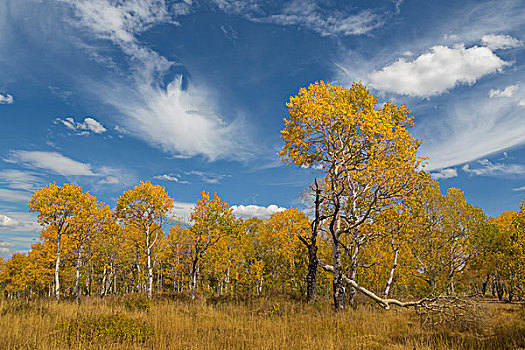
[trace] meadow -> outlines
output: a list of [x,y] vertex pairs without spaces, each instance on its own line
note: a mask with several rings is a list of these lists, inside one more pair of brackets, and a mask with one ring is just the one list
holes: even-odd
[[10,300],[4,299],[0,301],[0,349],[516,349],[525,348],[525,305],[521,303],[480,302],[477,316],[467,322],[448,322],[440,324],[423,323],[423,319],[412,309],[384,310],[372,305],[362,304],[356,309],[350,309],[343,312],[335,312],[328,299],[322,299],[311,305],[285,297],[279,296],[242,300],[227,298],[205,298],[201,296],[192,301],[187,297],[158,296],[150,300],[141,294],[130,294],[125,296],[95,297],[81,297],[78,302],[65,300],[58,302],[45,299],[31,300]]

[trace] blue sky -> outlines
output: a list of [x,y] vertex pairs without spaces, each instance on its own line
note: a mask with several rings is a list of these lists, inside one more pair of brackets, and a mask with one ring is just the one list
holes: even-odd
[[516,209],[525,192],[525,3],[521,1],[296,1],[215,0],[203,1],[133,0],[0,0],[0,256],[8,257],[12,252],[25,250],[40,237],[35,215],[28,213],[27,201],[34,190],[53,182],[76,182],[113,207],[118,196],[144,179],[164,186],[175,200],[178,216],[186,215],[202,190],[219,193],[235,210],[236,215],[266,217],[278,209],[301,205],[300,195],[316,174],[313,170],[284,166],[276,155],[281,145],[279,135],[286,113],[285,102],[302,87],[319,80],[347,86],[359,79],[378,97],[380,103],[390,99],[407,105],[417,120],[413,134],[423,141],[419,153],[430,158],[428,168],[444,189],[454,186],[464,189],[467,199],[493,216],[504,210]]

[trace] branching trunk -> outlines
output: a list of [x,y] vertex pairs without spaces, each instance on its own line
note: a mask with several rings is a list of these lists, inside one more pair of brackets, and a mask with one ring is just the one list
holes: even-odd
[[317,274],[317,239],[321,221],[320,215],[321,195],[321,191],[318,184],[317,179],[314,181],[315,189],[315,217],[311,225],[311,230],[309,240],[299,235],[299,239],[305,244],[308,250],[308,267],[306,279],[307,291],[307,303],[313,302],[317,296],[317,284],[316,280]]

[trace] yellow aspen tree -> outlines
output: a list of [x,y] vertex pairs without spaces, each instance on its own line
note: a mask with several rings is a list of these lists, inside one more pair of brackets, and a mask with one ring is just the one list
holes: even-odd
[[302,274],[306,267],[306,253],[305,248],[299,240],[298,235],[309,230],[309,225],[307,216],[294,207],[286,210],[274,213],[268,219],[264,221],[263,232],[261,232],[260,242],[264,251],[263,261],[265,262],[266,271],[265,272],[266,278],[278,292],[285,293],[292,293],[303,292],[305,285],[302,280]]
[[239,225],[227,203],[223,201],[215,192],[212,197],[207,192],[201,191],[201,198],[197,200],[197,205],[192,209],[190,217],[191,226],[187,232],[191,236],[189,237],[190,247],[190,263],[189,286],[192,299],[195,298],[195,291],[200,260],[207,252],[209,248],[228,236],[237,234]]
[[74,184],[65,184],[58,186],[54,183],[49,185],[36,191],[29,202],[30,212],[38,212],[38,222],[45,228],[50,228],[54,230],[56,234],[56,252],[54,280],[55,288],[55,298],[58,300],[60,296],[60,279],[59,279],[61,244],[62,236],[72,234],[74,227],[79,223],[83,209],[93,201],[93,197],[87,192],[83,192],[82,187]]
[[149,298],[152,298],[153,286],[153,272],[159,252],[160,241],[164,238],[163,226],[172,222],[171,218],[173,206],[173,200],[162,186],[152,184],[149,182],[144,182],[125,192],[117,199],[116,214],[119,219],[121,219],[126,229],[136,232],[143,246],[146,259],[147,277],[147,293]]
[[453,294],[456,292],[455,283],[455,277],[464,271],[471,259],[472,244],[472,240],[477,232],[483,230],[487,219],[482,209],[467,202],[463,192],[457,188],[448,188],[447,193],[444,197],[443,210],[443,227],[446,237],[446,253],[444,261],[447,271],[446,282],[448,294]]
[[[421,161],[416,154],[420,143],[408,131],[415,123],[405,105],[398,106],[389,101],[377,109],[377,99],[360,83],[354,83],[348,90],[342,86],[333,86],[322,81],[300,89],[298,96],[293,96],[287,104],[289,114],[281,134],[284,144],[280,155],[287,164],[293,163],[297,166],[321,169],[325,173],[326,189],[322,194],[325,199],[323,219],[328,221],[332,248],[332,265],[328,268],[333,274],[333,295],[334,305],[337,310],[344,309],[346,300],[341,253],[345,250],[351,257],[347,278],[355,282],[359,250],[370,238],[360,233],[359,227],[379,212],[393,203],[400,201],[410,190]],[[350,246],[343,244],[344,237],[350,237]],[[350,296],[352,302],[356,288],[352,287]]]

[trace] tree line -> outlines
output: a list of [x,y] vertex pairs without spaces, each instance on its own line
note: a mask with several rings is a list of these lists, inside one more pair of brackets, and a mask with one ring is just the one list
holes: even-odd
[[234,216],[229,205],[216,194],[202,192],[186,223],[173,216],[173,200],[163,187],[145,181],[122,194],[113,209],[75,184],[49,185],[36,191],[29,202],[29,209],[36,213],[42,227],[41,242],[34,244],[28,253],[17,253],[0,264],[0,288],[8,298],[45,296],[55,298],[142,292],[151,297],[157,293],[220,295],[248,295],[287,294],[313,301],[319,295],[331,295],[335,309],[342,310],[349,304],[356,307],[358,292],[383,307],[419,305],[438,295],[490,294],[502,300],[522,299],[525,295],[525,200],[516,211],[505,211],[496,218],[488,218],[482,209],[468,203],[461,189],[449,188],[444,195],[438,185],[424,169],[425,159],[417,154],[420,142],[409,133],[415,121],[406,107],[387,102],[378,108],[376,98],[359,82],[348,88],[318,82],[300,90],[288,103],[289,114],[280,135],[284,143],[279,157],[288,164],[311,168],[319,175],[305,192],[305,201],[310,203],[308,215],[294,208],[275,213],[267,219],[252,218],[245,220]]

